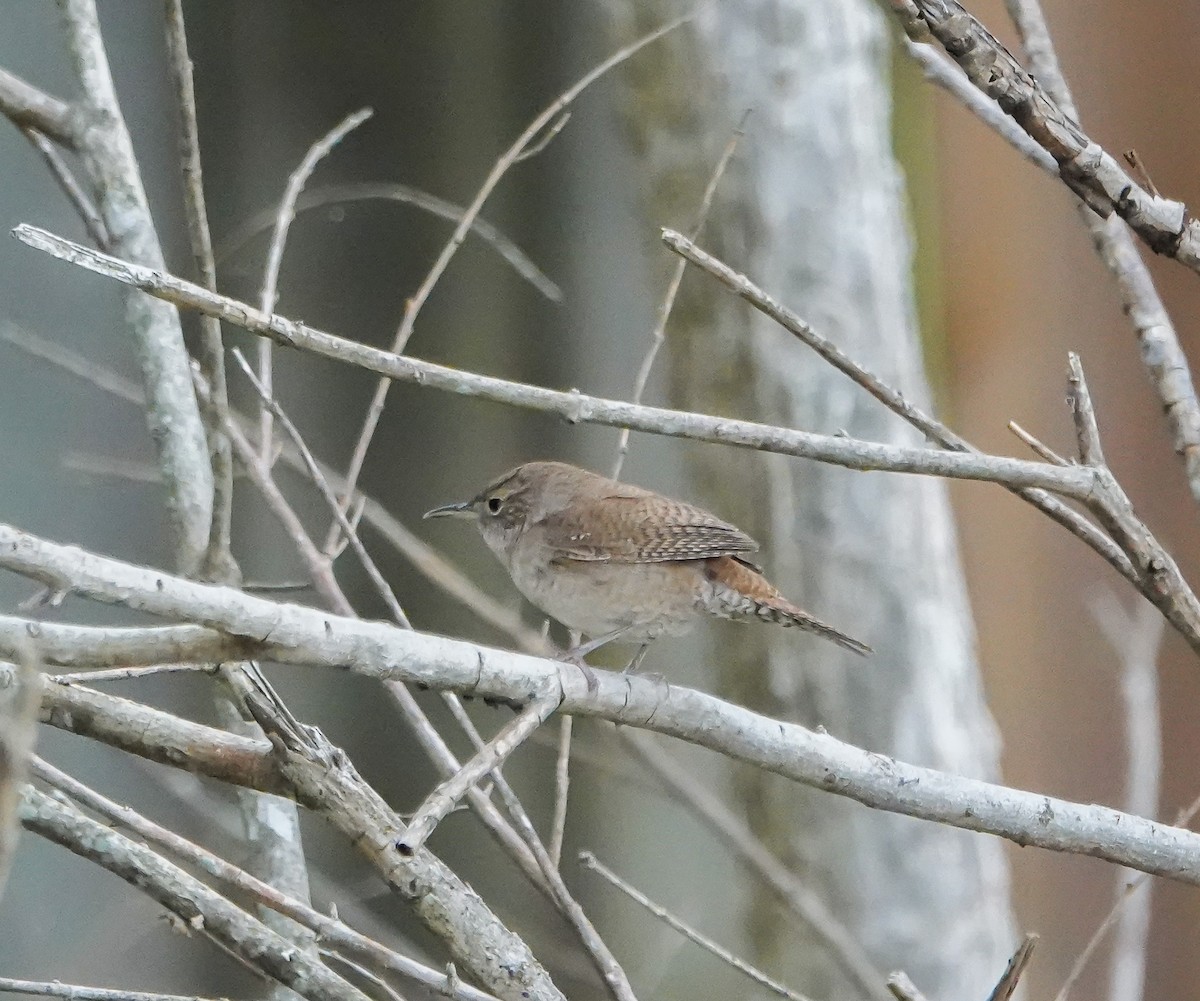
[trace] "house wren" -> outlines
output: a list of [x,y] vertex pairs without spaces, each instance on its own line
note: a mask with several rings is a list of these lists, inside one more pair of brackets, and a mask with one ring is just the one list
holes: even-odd
[[789,602],[745,556],[759,549],[755,541],[734,526],[697,507],[560,462],[537,461],[521,465],[492,482],[473,499],[432,509],[423,517],[458,516],[474,518],[487,545],[504,564],[518,590],[535,606],[591,641],[569,652],[580,664],[584,655],[613,640],[642,646],[630,668],[634,668],[650,642],[660,636],[682,634],[705,616],[733,619],[755,619],[808,630],[863,656],[872,650]]

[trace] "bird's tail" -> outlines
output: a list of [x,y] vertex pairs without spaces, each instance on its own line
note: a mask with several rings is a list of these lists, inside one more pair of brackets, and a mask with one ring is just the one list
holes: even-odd
[[795,626],[829,640],[861,656],[870,655],[873,651],[871,647],[829,625],[788,600],[757,570],[734,557],[726,556],[708,560],[706,576],[715,585],[710,612],[730,618],[755,618],[785,626]]
[[760,618],[786,626],[795,626],[836,643],[840,646],[861,656],[867,656],[873,653],[872,647],[840,631],[802,609],[783,599],[761,604],[756,612]]

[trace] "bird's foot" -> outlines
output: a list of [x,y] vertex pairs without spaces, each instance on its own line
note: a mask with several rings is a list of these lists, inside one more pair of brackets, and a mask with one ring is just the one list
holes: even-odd
[[585,654],[578,653],[580,648],[576,647],[561,653],[556,657],[558,661],[571,664],[577,667],[584,677],[589,694],[594,694],[598,689],[598,678],[594,671],[584,658]]

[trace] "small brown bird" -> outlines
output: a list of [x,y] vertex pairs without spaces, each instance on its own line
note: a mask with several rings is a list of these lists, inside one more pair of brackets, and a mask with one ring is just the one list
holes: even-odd
[[759,549],[756,542],[736,527],[695,506],[564,463],[540,461],[526,463],[499,477],[471,500],[435,508],[423,517],[459,516],[474,518],[484,540],[505,566],[518,590],[540,610],[591,640],[569,652],[576,661],[611,640],[642,646],[628,669],[635,668],[652,639],[685,632],[706,616],[734,619],[755,619],[808,630],[862,656],[872,652],[868,646],[828,625],[788,601],[744,556]]

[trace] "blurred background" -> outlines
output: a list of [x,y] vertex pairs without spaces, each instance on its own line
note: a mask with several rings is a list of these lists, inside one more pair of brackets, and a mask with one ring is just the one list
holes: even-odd
[[[638,20],[620,4],[209,1],[184,5],[195,72],[206,187],[222,291],[252,302],[259,296],[272,207],[310,143],[359,106],[376,112],[318,167],[309,189],[369,181],[402,183],[464,205],[512,138],[557,94],[625,40]],[[1196,514],[1127,321],[1062,184],[1037,172],[948,98],[926,86],[900,53],[890,74],[925,368],[939,416],[985,451],[1024,454],[1004,425],[1014,419],[1065,455],[1074,449],[1064,397],[1066,351],[1081,352],[1098,410],[1108,460],[1146,520],[1193,581],[1197,575]],[[697,199],[666,209],[646,151],[666,129],[644,81],[681,68],[653,46],[584,93],[555,141],[509,173],[483,212],[562,289],[551,302],[478,239],[468,239],[421,314],[409,351],[422,358],[548,386],[628,399],[673,262],[657,230],[691,226]],[[1037,512],[1000,489],[959,483],[950,488],[986,695],[999,737],[1004,782],[1066,799],[1120,805],[1124,764],[1116,659],[1092,612],[1107,589],[1131,610],[1136,600],[1099,559]],[[172,564],[150,442],[138,409],[0,342],[0,517],[30,531],[150,565]],[[258,985],[205,944],[179,938],[144,897],[63,851],[26,836],[0,910],[0,971],[12,977],[251,997]],[[467,496],[508,465],[542,456],[610,469],[618,433],[403,386],[393,388],[361,485],[501,601],[518,608],[516,592],[469,528],[418,522],[422,510]],[[1191,92],[1200,10],[1165,0],[1080,5],[1046,0],[1046,12],[1086,130],[1113,153],[1136,147],[1161,191],[1193,204],[1200,129]],[[763,934],[762,888],[599,727],[578,727],[566,858],[586,846],[688,920],[767,964],[790,940]],[[297,216],[280,277],[279,312],[346,337],[385,346],[451,226],[408,204],[380,199],[325,205]],[[159,5],[99,2],[115,79],[170,267],[190,269],[178,176],[176,124]],[[115,288],[9,241],[0,241],[0,319],[134,379],[139,377]],[[1043,935],[1027,981],[1031,997],[1055,993],[1114,896],[1115,871],[1094,861],[1008,846],[1014,927]],[[351,678],[272,672],[296,715],[320,724],[396,808],[413,808],[436,777],[374,685]],[[66,769],[239,861],[239,824],[230,791],[43,728],[39,751]],[[756,997],[733,975],[573,867],[568,876],[645,998]],[[558,922],[465,812],[440,828],[433,846],[529,939],[571,997],[593,997],[596,979]],[[297,353],[276,353],[276,392],[320,458],[345,467],[375,381]],[[305,819],[314,896],[369,933],[439,959],[437,949],[335,833]],[[1164,772],[1159,817],[1167,820],[1200,793],[1191,711],[1200,694],[1194,655],[1168,631],[1161,652]],[[85,234],[31,146],[8,122],[0,125],[0,227],[30,222],[79,240]],[[0,0],[0,65],[65,98],[74,84],[54,4]],[[1194,889],[1156,882],[1146,992],[1184,996],[1200,974],[1195,942],[1200,905]],[[702,480],[738,460],[727,450],[634,436],[622,478],[717,505]],[[431,587],[369,530],[363,534],[417,627],[501,645],[508,639]],[[303,571],[283,533],[244,484],[235,513],[235,550],[251,582],[295,581]],[[693,143],[703,178],[742,115],[698,88],[671,138]],[[690,638],[653,653],[649,667],[683,683],[716,688],[712,662],[742,635],[727,628],[715,648]],[[151,678],[113,689],[201,720],[214,716],[204,680]],[[1196,276],[1164,260],[1149,262],[1189,356],[1197,351]],[[554,752],[550,735],[522,750],[509,770],[539,823],[547,823]],[[679,351],[651,376],[647,403],[686,404]],[[337,573],[364,617],[385,616],[351,557],[342,557]],[[328,523],[320,498],[285,470],[279,476],[319,539]],[[973,0],[969,8],[1017,52],[1000,0]],[[738,791],[745,776],[674,746],[682,760]],[[54,615],[68,621],[117,622],[116,614],[73,599]],[[27,582],[0,578],[0,606],[8,610],[30,593]],[[770,114],[754,109],[746,142],[770,145]],[[885,68],[894,26],[880,18],[873,30]],[[1076,988],[1095,996],[1106,975],[1099,959]],[[804,983],[802,971],[790,979],[817,997],[853,995]],[[695,408],[724,414],[725,400],[690,399]],[[482,708],[479,725],[492,730],[508,718]],[[248,386],[231,373],[234,399],[249,405]],[[805,18],[775,26],[783,45]],[[819,420],[807,429],[832,434],[842,423]],[[252,338],[227,330],[227,344],[248,346]],[[953,540],[927,559],[955,558]],[[828,603],[853,614],[852,595]],[[930,937],[929,953],[954,946]]]

